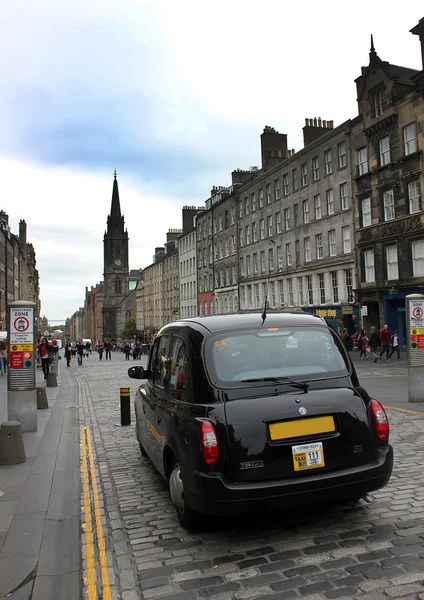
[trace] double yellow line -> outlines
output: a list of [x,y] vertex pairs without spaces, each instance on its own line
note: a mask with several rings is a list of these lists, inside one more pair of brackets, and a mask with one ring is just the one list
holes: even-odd
[[[82,466],[81,470],[83,493],[83,510],[85,518],[86,549],[87,576],[86,580],[88,600],[96,600],[101,597],[97,593],[96,560],[100,565],[102,593],[101,600],[111,600],[111,594],[106,552],[104,535],[101,517],[101,513],[92,446],[91,433],[89,427],[81,427],[80,434]],[[94,511],[95,537],[93,531],[92,507]],[[97,548],[96,550],[94,538],[96,537],[97,541]]]

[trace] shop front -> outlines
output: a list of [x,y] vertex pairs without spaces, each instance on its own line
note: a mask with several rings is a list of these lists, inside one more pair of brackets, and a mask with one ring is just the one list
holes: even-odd
[[381,298],[384,309],[384,323],[388,324],[390,332],[393,334],[394,330],[398,332],[401,347],[406,347],[406,310],[405,297],[410,294],[424,294],[424,288],[415,288],[398,290],[394,287],[386,292],[381,293]]
[[308,313],[315,314],[323,318],[337,331],[341,333],[343,329],[347,329],[350,341],[349,349],[354,349],[354,343],[353,336],[359,334],[360,328],[360,307],[356,304],[347,304],[343,305],[324,306],[315,307],[309,306],[303,307],[303,311]]

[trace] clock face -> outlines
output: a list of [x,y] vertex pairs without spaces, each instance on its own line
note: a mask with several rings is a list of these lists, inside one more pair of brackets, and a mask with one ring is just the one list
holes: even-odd
[[115,259],[114,263],[115,263],[116,266],[121,266],[121,260],[119,259]]

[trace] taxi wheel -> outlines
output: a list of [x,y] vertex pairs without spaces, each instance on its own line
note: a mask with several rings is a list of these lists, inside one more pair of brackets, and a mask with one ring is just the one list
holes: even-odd
[[201,528],[203,521],[202,515],[189,507],[185,500],[183,480],[182,480],[179,466],[177,460],[173,459],[171,474],[169,479],[169,483],[171,498],[175,506],[177,515],[180,525],[189,531],[193,532],[197,531]]
[[144,448],[142,444],[140,442],[139,444],[140,452],[143,457],[147,457],[147,453]]

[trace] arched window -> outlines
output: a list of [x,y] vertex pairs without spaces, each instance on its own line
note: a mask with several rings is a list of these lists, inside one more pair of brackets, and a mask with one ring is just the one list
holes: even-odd
[[215,305],[214,310],[215,308],[215,314],[219,314],[219,301],[216,297],[215,301]]
[[229,305],[230,313],[233,313],[234,311],[234,303],[233,298],[231,295],[230,298]]
[[224,302],[224,314],[227,314],[228,312],[228,301],[227,297],[225,297]]

